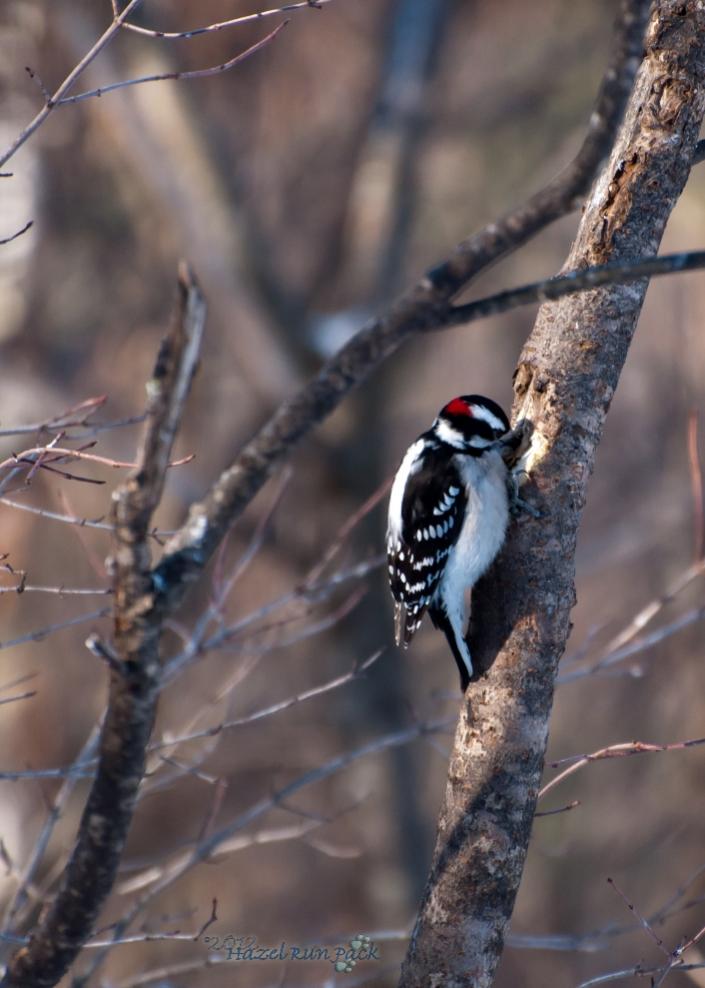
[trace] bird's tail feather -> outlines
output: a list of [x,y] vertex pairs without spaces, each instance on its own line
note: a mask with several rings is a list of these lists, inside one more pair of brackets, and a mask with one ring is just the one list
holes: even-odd
[[407,648],[420,624],[423,616],[423,611],[415,610],[409,610],[403,602],[395,602],[394,618],[395,636],[395,642],[397,646],[401,646]]
[[429,615],[435,627],[444,632],[460,674],[461,690],[465,693],[473,672],[468,645],[464,638],[462,643],[465,649],[466,655],[463,655],[460,644],[457,640],[452,624],[443,607],[435,607],[429,610]]

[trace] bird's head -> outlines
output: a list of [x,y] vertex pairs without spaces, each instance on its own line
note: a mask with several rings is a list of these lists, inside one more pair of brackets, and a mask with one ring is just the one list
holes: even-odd
[[501,407],[491,399],[478,395],[463,395],[453,399],[442,408],[432,426],[432,430],[437,439],[452,446],[460,451],[473,452],[477,455],[493,444],[509,431],[510,427],[508,419]]

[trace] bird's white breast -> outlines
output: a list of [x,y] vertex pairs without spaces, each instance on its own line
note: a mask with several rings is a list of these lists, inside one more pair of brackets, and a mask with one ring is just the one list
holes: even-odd
[[439,588],[439,593],[443,598],[463,596],[463,591],[473,586],[487,569],[499,551],[504,541],[509,518],[508,500],[506,482],[506,467],[498,451],[492,450],[477,458],[466,456],[456,456],[455,462],[465,486],[467,503],[463,524],[457,541],[450,553]]

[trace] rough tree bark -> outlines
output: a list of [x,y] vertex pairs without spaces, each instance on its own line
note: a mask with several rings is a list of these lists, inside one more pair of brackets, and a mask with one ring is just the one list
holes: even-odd
[[[636,325],[648,283],[645,279],[627,286],[610,286],[544,305],[520,358],[515,381],[515,417],[528,417],[535,425],[532,480],[526,496],[544,513],[540,520],[525,517],[514,529],[502,557],[477,592],[476,611],[482,613],[482,625],[472,629],[473,652],[486,672],[470,689],[458,725],[432,869],[402,973],[400,988],[484,988],[492,984],[523,868],[543,764],[557,665],[570,631],[570,611],[574,601],[574,554],[579,520],[603,425]],[[624,122],[608,164],[590,194],[566,269],[655,254],[668,218],[687,180],[705,104],[705,8],[699,0],[657,0],[646,35],[646,50]]]

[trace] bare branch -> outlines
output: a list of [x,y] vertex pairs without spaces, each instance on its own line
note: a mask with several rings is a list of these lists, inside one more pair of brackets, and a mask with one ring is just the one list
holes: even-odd
[[[646,651],[686,628],[705,619],[705,606],[687,611],[682,615],[652,632],[632,641],[618,649],[603,654],[601,658],[592,664],[567,673],[559,673],[556,683],[563,684],[575,681],[590,676],[603,674],[625,660]],[[629,670],[630,675],[641,675],[641,671],[638,667]]]
[[[26,905],[30,899],[30,894],[36,874],[39,868],[54,830],[74,790],[79,774],[67,774],[54,800],[42,830],[20,875],[18,887],[13,896],[9,897],[2,924],[4,930],[14,924],[19,926]],[[77,755],[73,764],[77,766],[90,760],[97,750],[100,727],[96,727],[90,734],[82,748]]]
[[36,131],[45,121],[52,111],[70,90],[87,67],[114,38],[120,29],[125,20],[134,14],[143,0],[130,0],[124,10],[114,18],[111,24],[93,46],[73,69],[35,117],[24,129],[10,146],[0,156],[0,168],[13,157],[16,152]]
[[670,953],[665,947],[662,939],[656,934],[648,920],[639,912],[634,904],[625,894],[611,877],[607,877],[607,881],[619,896],[636,918],[640,926],[666,957],[670,957]]
[[[69,428],[70,426],[86,424],[99,407],[103,406],[107,400],[107,394],[86,399],[47,420],[31,425],[22,425],[14,428],[0,430],[0,437],[35,433],[43,431],[50,431],[55,432]],[[77,412],[84,412],[84,414],[76,416]]]
[[307,587],[313,586],[319,579],[324,570],[335,557],[353,530],[381,501],[391,488],[393,478],[390,477],[381,484],[346,521],[340,528],[335,537],[318,562],[308,574],[305,583]]
[[65,96],[54,105],[60,106],[77,103],[90,98],[100,97],[110,92],[128,87],[167,80],[176,81],[200,78],[221,74],[235,67],[273,41],[288,22],[284,21],[268,35],[231,59],[219,64],[202,69],[148,75],[121,81],[80,93],[73,96]]
[[108,595],[112,593],[112,588],[108,587],[100,588],[75,588],[59,586],[53,586],[33,585],[25,583],[21,583],[16,586],[4,587],[0,587],[0,594],[11,593],[19,594],[36,592],[41,593],[63,596],[83,596]]
[[[576,988],[592,988],[596,986],[628,978],[640,977],[653,979],[656,975],[663,974],[663,967],[645,967],[640,964],[630,968],[618,970],[589,979],[580,983]],[[685,972],[705,969],[705,964],[701,963],[689,964],[680,963],[672,969]],[[651,984],[655,986],[655,981],[651,980]]]
[[85,439],[94,436],[99,433],[123,427],[142,424],[145,415],[135,415],[111,422],[99,423],[88,423],[89,415],[74,421],[52,420],[34,424],[18,426],[12,428],[0,430],[0,438],[18,435],[32,434],[43,431],[53,431],[57,429],[67,429],[79,426],[86,426],[85,431],[70,437],[75,440]]
[[612,745],[589,754],[579,755],[551,763],[551,767],[557,767],[568,759],[574,762],[557,775],[539,791],[538,798],[542,798],[551,790],[588,764],[595,761],[625,757],[647,753],[652,753],[679,750],[705,745],[705,738],[698,738],[662,745],[634,741]]
[[552,810],[543,811],[539,811],[534,814],[535,818],[551,816],[564,813],[576,808],[581,805],[580,800],[574,800],[563,806]]
[[705,557],[705,502],[703,498],[703,479],[698,447],[698,418],[696,409],[691,409],[688,424],[688,454],[693,502],[694,562]]
[[33,221],[30,220],[19,230],[10,236],[2,239],[0,239],[0,246],[2,246],[10,243],[18,238],[28,231],[33,225]]
[[320,603],[328,599],[334,590],[348,582],[360,580],[383,564],[384,557],[378,556],[370,560],[359,563],[348,569],[342,570],[319,582],[309,584],[307,580],[303,585],[266,604],[236,621],[220,628],[209,637],[189,641],[185,649],[169,661],[164,673],[164,683],[170,683],[197,656],[211,650],[222,647],[229,642],[241,638],[246,634],[251,636],[284,624],[288,624],[302,616],[301,613],[268,624],[253,628],[257,623],[289,604],[301,604]]
[[31,642],[39,642],[57,632],[80,624],[98,620],[111,614],[109,607],[83,614],[64,620],[0,643],[0,650],[4,650]]
[[[73,515],[63,514],[46,509],[21,503],[0,495],[0,503],[12,508],[30,513],[43,518],[68,524],[83,528],[96,529],[112,533],[114,529],[112,523],[104,522],[99,518],[93,520]],[[166,530],[153,529],[149,534],[154,539],[159,540],[171,536],[173,532]]]
[[[50,464],[74,460],[91,462],[114,469],[135,469],[136,463],[121,461],[95,454],[88,453],[81,449],[64,448],[50,444],[34,447],[13,455],[0,463],[0,470],[21,463],[31,464],[35,468],[47,468]],[[180,466],[192,461],[193,454],[168,463],[168,467]]]
[[255,22],[275,15],[279,15],[305,9],[317,9],[333,1],[331,0],[318,0],[314,5],[308,0],[299,0],[299,2],[290,3],[280,7],[258,12],[205,26],[180,32],[167,32],[146,28],[130,23],[123,23],[123,28],[141,35],[162,40],[187,40],[202,34],[212,33],[248,23]]
[[[220,850],[223,854],[231,854],[251,847],[300,839],[323,825],[323,821],[319,821],[307,819],[289,826],[259,830],[251,834],[239,835],[230,839]],[[169,864],[152,866],[144,869],[137,874],[122,881],[116,889],[119,895],[127,895],[146,888],[158,881],[164,876],[169,867],[173,865],[173,861]],[[86,946],[94,946],[90,942]]]
[[456,306],[440,316],[437,324],[426,328],[436,330],[467,323],[529,304],[550,301],[603,286],[628,283],[646,278],[701,269],[705,267],[705,251],[694,251],[632,261],[618,262],[586,268],[495,294],[461,306]]
[[[553,935],[543,935],[511,933],[506,939],[507,946],[517,949],[544,950],[565,952],[579,951],[592,953],[601,950],[610,945],[614,938],[632,933],[639,928],[639,923],[621,924],[611,923],[603,927],[583,934]],[[662,905],[649,916],[647,921],[652,928],[663,923],[667,920],[702,903],[702,897],[697,897],[679,905],[679,903],[693,883],[699,879],[705,871],[705,865],[701,865],[669,897]]]
[[87,765],[72,765],[67,767],[40,769],[30,769],[10,771],[0,771],[0,780],[13,782],[22,781],[28,781],[35,782],[47,779],[62,779],[74,776],[78,778],[91,778],[94,774],[94,764]]
[[241,717],[225,720],[212,727],[187,734],[166,738],[149,745],[149,752],[174,747],[187,742],[212,737],[226,730],[250,724],[283,711],[301,703],[339,688],[363,676],[381,655],[382,651],[377,651],[364,662],[350,671],[327,682],[303,691]]
[[46,103],[51,102],[51,95],[46,88],[40,76],[29,66],[25,66],[25,70],[30,78],[38,87]]
[[31,698],[37,695],[37,691],[36,690],[32,691],[28,691],[23,693],[8,697],[4,698],[0,698],[0,705],[2,705],[16,702]]
[[[667,963],[659,967],[646,967],[640,963],[634,967],[597,976],[581,983],[577,988],[589,988],[630,977],[649,977],[652,988],[659,988],[665,981],[669,974],[675,971],[691,971],[705,968],[705,963],[687,964],[683,962],[683,954],[700,941],[705,935],[705,926],[701,927],[691,938],[686,939],[671,952],[662,947],[662,941],[656,936],[647,920],[639,916],[640,924],[663,951],[669,959]],[[635,907],[631,904],[624,894],[617,890],[632,911],[636,913]]]
[[[632,648],[628,646],[638,634],[670,603],[695,580],[705,573],[705,560],[698,559],[678,576],[662,595],[652,600],[639,611],[623,629],[608,642],[599,659],[586,668],[560,673],[560,682],[565,683],[602,671],[658,641],[689,623],[699,619],[698,612],[691,612],[691,616],[677,619],[669,626],[641,639]],[[570,664],[572,658],[568,657],[563,664]]]

